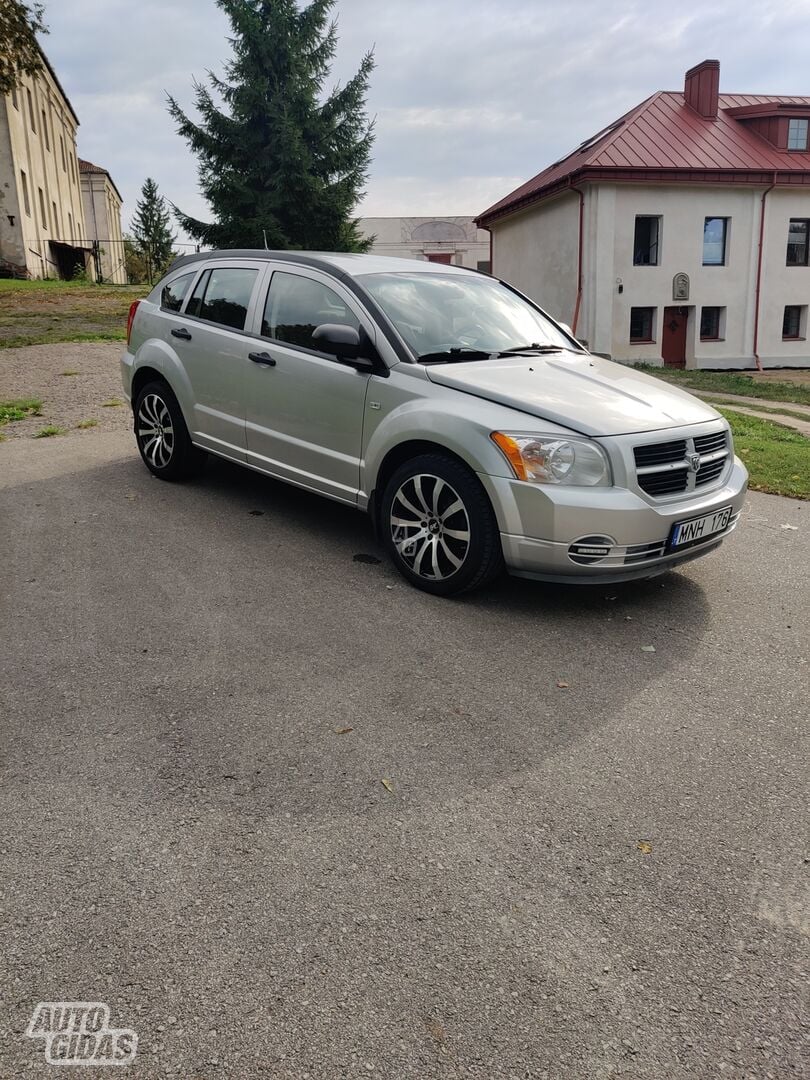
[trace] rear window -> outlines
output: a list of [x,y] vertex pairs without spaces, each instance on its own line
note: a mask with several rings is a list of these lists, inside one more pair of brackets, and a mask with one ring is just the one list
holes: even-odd
[[175,312],[179,311],[195,275],[196,271],[175,278],[162,288],[161,294],[160,305],[163,309]]
[[220,268],[206,271],[199,280],[187,306],[186,313],[208,321],[239,330],[244,330],[248,308],[258,272],[254,269],[238,268]]

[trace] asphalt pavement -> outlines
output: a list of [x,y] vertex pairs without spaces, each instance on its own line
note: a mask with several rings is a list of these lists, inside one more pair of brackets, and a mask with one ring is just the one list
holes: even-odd
[[[508,579],[462,601],[440,600],[411,589],[382,559],[364,516],[216,461],[192,485],[161,484],[143,468],[128,433],[100,431],[0,446],[3,684],[0,714],[0,1076],[239,1078],[555,1080],[801,1077],[808,1061],[808,718],[810,698],[810,504],[752,493],[737,533],[714,555],[673,574],[629,587],[561,588]],[[135,1062],[124,1069],[47,1066],[43,1039],[24,1034],[38,1002],[107,1002],[113,1024],[138,1036]]]

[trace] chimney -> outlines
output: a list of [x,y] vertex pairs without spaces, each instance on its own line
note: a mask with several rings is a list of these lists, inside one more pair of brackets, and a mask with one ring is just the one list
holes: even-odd
[[686,103],[701,116],[707,119],[714,119],[718,116],[719,74],[720,65],[718,60],[707,59],[686,72],[684,92]]

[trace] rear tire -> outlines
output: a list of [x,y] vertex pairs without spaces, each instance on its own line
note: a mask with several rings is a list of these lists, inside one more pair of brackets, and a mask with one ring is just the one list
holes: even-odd
[[485,490],[473,472],[456,459],[438,452],[421,455],[401,465],[387,483],[380,510],[380,529],[382,540],[394,564],[407,580],[419,588],[435,595],[451,596],[479,588],[502,572],[504,564],[499,531],[494,512]]
[[187,479],[199,472],[207,457],[206,453],[192,444],[179,403],[166,382],[152,381],[144,386],[138,393],[133,408],[135,436],[139,451],[146,466],[158,478],[169,481],[179,481]]

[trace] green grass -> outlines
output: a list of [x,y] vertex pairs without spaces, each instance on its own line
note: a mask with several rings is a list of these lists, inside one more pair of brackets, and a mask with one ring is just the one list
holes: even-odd
[[[753,401],[745,406],[763,414],[782,416],[800,420],[810,423],[810,414],[804,413],[788,408],[772,408]],[[740,402],[717,399],[710,402],[712,406],[718,408],[723,407],[727,407],[731,409],[739,408],[741,404]]]
[[33,435],[33,438],[37,438],[37,439],[63,435],[65,434],[64,429],[54,425],[48,425]]
[[10,422],[24,419],[30,416],[36,416],[41,413],[42,401],[38,399],[17,399],[6,401],[0,401],[0,425]]
[[723,408],[722,412],[729,421],[733,433],[736,452],[745,463],[750,475],[750,488],[757,490],[810,500],[810,440],[792,430],[767,420],[745,415]]
[[111,399],[101,403],[102,407],[109,408],[123,406],[124,402],[118,399]]
[[82,430],[87,429],[94,427],[98,425],[98,420],[94,419],[86,419],[78,422],[76,425],[77,428]]
[[636,364],[636,368],[661,379],[686,388],[715,393],[735,394],[765,400],[790,402],[795,404],[810,405],[810,385],[804,385],[766,380],[757,381],[741,373],[663,368],[645,364]]
[[146,296],[149,286],[96,286],[78,282],[46,281],[20,281],[0,278],[0,348],[64,342],[99,342],[124,340],[130,302]]

